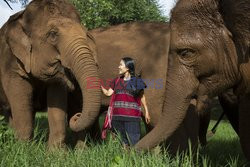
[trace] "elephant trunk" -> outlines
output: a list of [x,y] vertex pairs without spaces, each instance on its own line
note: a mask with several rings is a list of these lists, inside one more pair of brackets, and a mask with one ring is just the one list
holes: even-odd
[[186,112],[190,104],[191,99],[194,93],[197,88],[199,83],[191,70],[184,68],[182,69],[169,67],[168,72],[166,87],[166,94],[164,102],[163,111],[160,117],[158,122],[153,130],[139,141],[134,147],[138,150],[147,150],[152,148],[159,144],[163,141],[169,138],[181,124],[185,118]]
[[[70,127],[73,131],[77,132],[85,129],[92,125],[96,119],[99,114],[101,99],[101,93],[100,89],[99,82],[98,68],[93,56],[93,53],[88,45],[84,39],[79,38],[78,40],[74,40],[71,45],[67,51],[67,55],[69,55],[67,61],[68,65],[79,84],[82,92],[83,103],[82,112],[75,115],[70,119]],[[91,79],[91,83],[89,82]]]

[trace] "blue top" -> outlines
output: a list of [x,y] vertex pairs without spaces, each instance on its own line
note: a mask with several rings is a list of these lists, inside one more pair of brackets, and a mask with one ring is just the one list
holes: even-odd
[[[125,89],[129,91],[137,91],[135,90],[139,91],[144,89],[148,87],[147,86],[143,80],[142,78],[137,77],[133,77],[129,80],[124,80],[122,76],[122,78],[118,83],[117,83],[115,91],[123,90]],[[115,82],[117,78],[113,79],[110,83],[110,87],[114,90],[115,84]]]

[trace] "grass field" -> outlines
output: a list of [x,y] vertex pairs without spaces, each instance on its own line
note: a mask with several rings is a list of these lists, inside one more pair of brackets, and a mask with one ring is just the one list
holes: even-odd
[[[60,166],[68,166],[72,167],[81,166],[89,166],[100,167],[113,166],[111,167],[120,166],[131,166],[135,167],[148,166],[188,166],[186,167],[195,166],[234,166],[232,167],[241,166],[245,166],[246,161],[241,150],[238,137],[230,126],[227,120],[223,120],[219,126],[215,135],[209,139],[208,144],[205,148],[200,148],[196,155],[188,153],[185,155],[178,155],[174,157],[169,156],[166,151],[162,150],[162,152],[157,151],[157,149],[150,153],[138,153],[133,150],[128,151],[123,149],[117,140],[113,140],[110,138],[103,143],[95,144],[93,142],[89,142],[87,148],[83,149],[69,149],[68,151],[58,150],[52,152],[47,149],[46,144],[48,133],[48,127],[47,116],[45,113],[41,114],[39,113],[36,119],[35,140],[28,143],[24,142],[24,143],[15,141],[12,130],[4,126],[0,125],[0,167],[19,166],[51,166],[55,167]],[[210,124],[210,129],[215,122],[213,119]]]

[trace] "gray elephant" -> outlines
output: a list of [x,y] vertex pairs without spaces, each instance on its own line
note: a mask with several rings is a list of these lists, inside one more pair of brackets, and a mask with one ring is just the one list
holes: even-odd
[[[170,40],[168,77],[169,79],[166,86],[166,97],[161,118],[155,128],[139,142],[135,147],[138,149],[148,149],[153,147],[162,141],[169,138],[176,128],[180,125],[186,114],[191,98],[196,97],[198,102],[197,106],[205,104],[207,99],[211,98],[232,87],[238,98],[239,126],[239,135],[242,148],[248,160],[250,160],[250,137],[249,128],[250,124],[249,99],[249,90],[250,67],[249,63],[250,33],[250,2],[247,0],[193,0],[179,0],[172,11],[172,15],[170,23]],[[173,129],[168,129],[169,126],[173,126]]]
[[[83,130],[93,124],[99,113],[101,98],[101,93],[100,89],[87,89],[87,79],[94,77],[99,78],[95,46],[93,39],[84,27],[81,26],[79,15],[71,3],[63,0],[33,0],[26,9],[10,17],[10,18],[0,30],[0,62],[1,100],[2,106],[10,106],[11,114],[11,121],[17,138],[21,140],[28,140],[32,138],[34,117],[34,111],[36,104],[43,104],[47,101],[49,126],[50,126],[49,145],[59,145],[64,144],[66,116],[68,92],[73,91],[75,86],[73,79],[78,83],[82,94],[82,114],[72,121],[72,127],[78,130]],[[5,108],[4,110],[10,110]]]

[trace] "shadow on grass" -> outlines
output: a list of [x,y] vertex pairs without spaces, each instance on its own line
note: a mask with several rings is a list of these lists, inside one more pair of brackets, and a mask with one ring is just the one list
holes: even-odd
[[233,164],[237,163],[237,166],[243,166],[246,164],[246,160],[241,149],[240,142],[239,144],[239,139],[236,137],[232,139],[211,139],[206,147],[201,149],[200,153],[202,154],[200,155],[206,156],[211,162],[213,167],[214,166],[225,166],[229,164],[227,163]]
[[[206,147],[202,148],[201,149],[200,151],[201,155],[208,157],[208,159],[212,161],[213,166],[217,166],[221,165],[223,166],[228,165],[229,161],[231,165],[237,163],[236,167],[237,166],[243,166],[246,162],[246,160],[242,151],[238,136],[230,125],[228,121],[227,120],[223,120],[218,127],[216,132],[213,136],[208,138],[208,142]],[[211,121],[209,126],[210,128],[214,125],[216,121]]]
[[35,122],[34,128],[35,126],[34,135],[34,139],[35,141],[39,141],[44,142],[44,143],[48,141],[49,131],[49,127],[47,113],[37,113],[36,115]]

